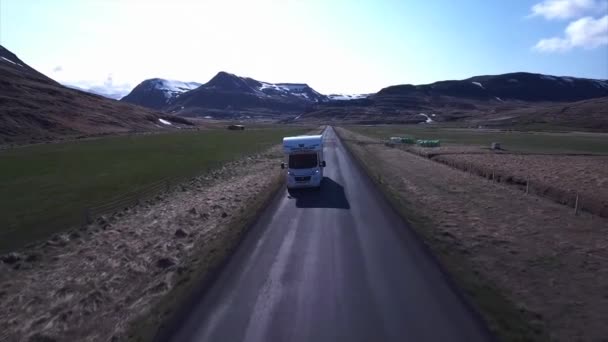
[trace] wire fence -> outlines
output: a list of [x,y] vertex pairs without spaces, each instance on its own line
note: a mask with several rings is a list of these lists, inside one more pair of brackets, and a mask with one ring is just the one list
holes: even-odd
[[[581,210],[602,217],[608,217],[608,204],[604,201],[594,198],[592,194],[558,188],[550,184],[534,179],[528,175],[524,178],[505,173],[497,168],[490,168],[470,162],[456,160],[449,158],[444,158],[452,154],[464,154],[462,153],[436,153],[408,148],[408,145],[391,143],[390,141],[363,141],[355,139],[348,139],[344,138],[343,141],[348,141],[360,145],[378,145],[382,144],[389,147],[398,148],[405,151],[443,164],[453,168],[486,178],[491,181],[516,186],[526,194],[532,194],[549,199],[560,204],[568,206],[574,209],[573,212],[577,216]],[[536,155],[550,155],[547,153],[533,153]],[[594,155],[592,154],[569,154],[572,155]]]
[[213,173],[220,167],[222,163],[218,162],[211,165],[205,170],[199,170],[192,174],[173,177],[167,177],[119,195],[99,203],[85,206],[82,212],[80,222],[81,226],[85,226],[95,221],[100,216],[113,214],[127,209],[146,202],[161,194],[170,192],[179,186],[184,185],[188,180],[192,180],[207,173]]
[[527,194],[532,194],[547,198],[560,204],[568,206],[574,209],[573,213],[577,215],[581,210],[602,217],[608,217],[608,204],[601,201],[588,194],[584,195],[577,191],[559,188],[541,181],[533,179],[531,176],[519,177],[506,173],[498,168],[491,168],[471,162],[456,160],[448,157],[448,154],[432,153],[410,149],[403,149],[406,151],[424,157],[451,167],[460,170],[485,178],[494,182],[507,184],[515,186]]
[[[204,170],[199,170],[192,174],[173,177],[167,177],[115,196],[106,200],[95,203],[86,203],[68,210],[57,210],[50,213],[50,209],[46,208],[29,211],[22,219],[18,218],[0,229],[0,252],[5,249],[10,250],[13,243],[22,244],[18,241],[24,242],[23,246],[35,245],[44,241],[48,244],[62,245],[62,239],[67,235],[74,234],[79,228],[83,229],[103,215],[111,215],[143,203],[152,199],[156,196],[173,191],[179,186],[185,186],[187,181],[192,180],[208,172],[212,173],[219,167],[219,162]],[[44,217],[44,219],[34,222],[28,219],[32,217]],[[49,236],[48,231],[56,232]],[[3,244],[2,241],[10,241],[10,243]],[[28,229],[23,229],[24,224]],[[20,233],[21,229],[25,233]]]
[[[213,174],[217,170],[227,163],[226,161],[218,161],[209,165],[206,169],[197,171],[188,175],[184,175],[173,177],[167,177],[125,193],[116,196],[108,200],[92,205],[86,206],[82,211],[80,222],[82,226],[92,223],[98,217],[115,213],[145,202],[162,193],[167,193],[179,186],[184,184],[188,181],[209,173]],[[256,154],[272,157],[281,156],[280,152],[276,155],[269,151],[263,151]],[[235,158],[231,161],[239,160],[239,158]],[[265,144],[259,144],[265,146]]]
[[83,218],[82,223],[87,224],[92,223],[95,218],[107,214],[117,212],[141,203],[151,198],[164,191],[168,192],[171,188],[171,184],[176,184],[176,181],[168,178],[166,178],[129,192],[120,195],[100,204],[94,206],[86,207],[83,212]]

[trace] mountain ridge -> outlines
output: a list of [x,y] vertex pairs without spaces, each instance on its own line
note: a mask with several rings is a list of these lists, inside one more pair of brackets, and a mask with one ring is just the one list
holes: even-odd
[[[224,111],[224,117],[234,117],[229,112],[249,111],[266,112],[275,114],[304,112],[327,106],[347,107],[352,106],[409,107],[425,102],[453,99],[457,102],[472,100],[490,102],[520,101],[529,102],[571,102],[608,96],[608,80],[583,78],[567,76],[557,76],[525,72],[517,72],[494,75],[479,75],[460,80],[448,80],[419,85],[405,84],[387,86],[376,93],[351,95],[335,94],[323,95],[305,83],[271,83],[220,71],[206,83],[181,91],[168,99],[164,93],[142,88],[142,84],[157,79],[145,80],[121,100],[185,116],[200,116],[212,111],[217,115],[218,111]],[[465,109],[468,104],[461,104]]]
[[281,111],[293,113],[308,110],[316,104],[328,101],[327,97],[319,93],[305,83],[274,83],[259,81],[249,77],[242,77],[224,71],[220,71],[206,83],[201,84],[197,87],[181,92],[167,101],[163,99],[163,94],[152,87],[143,86],[151,81],[147,79],[132,90],[122,101],[167,111],[175,114],[189,116],[203,116],[214,110],[216,116],[218,111],[224,111],[225,116],[234,117],[237,112],[253,109],[255,111],[278,115]]
[[[221,71],[206,83],[186,82],[156,78],[145,80],[119,101],[66,87],[32,68],[6,48],[0,45],[0,143],[26,140],[49,141],[59,136],[168,129],[192,124],[179,117],[196,117],[220,119],[259,119],[286,122],[305,119],[330,120],[356,119],[367,122],[428,122],[428,115],[432,115],[434,121],[483,122],[484,118],[506,125],[518,122],[542,121],[603,129],[608,126],[608,116],[604,107],[608,93],[608,80],[546,75],[526,72],[475,76],[460,80],[451,80],[419,85],[404,84],[386,87],[374,94],[352,95],[335,94],[323,95],[305,83],[270,83]],[[576,110],[568,107],[570,103],[576,103]]]
[[373,96],[379,98],[398,95],[407,96],[416,94],[430,96],[446,96],[477,99],[493,100],[498,98],[499,101],[512,100],[537,102],[544,101],[569,102],[608,96],[608,80],[581,78],[566,76],[556,76],[524,72],[515,72],[503,74],[475,76],[461,80],[452,80],[440,81],[428,84],[414,85],[408,84],[396,85],[383,88]]

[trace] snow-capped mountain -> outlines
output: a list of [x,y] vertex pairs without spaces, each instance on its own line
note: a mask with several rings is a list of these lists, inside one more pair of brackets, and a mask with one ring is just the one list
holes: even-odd
[[152,108],[165,110],[172,113],[189,112],[202,112],[204,108],[211,108],[217,110],[247,110],[252,109],[264,111],[301,111],[315,104],[328,101],[327,97],[319,93],[306,84],[300,83],[274,83],[258,81],[247,77],[242,77],[226,72],[220,72],[204,85],[193,82],[188,83],[158,79],[146,80],[139,85],[128,95],[120,100]]
[[206,109],[236,111],[255,111],[280,113],[289,112],[301,112],[319,102],[325,101],[326,97],[320,94],[306,84],[278,83],[261,82],[251,78],[241,77],[225,72],[220,72],[207,83],[183,94],[170,104],[169,108],[164,108],[174,113],[181,113],[186,112],[194,114],[203,113]]
[[170,104],[183,93],[194,89],[202,85],[196,82],[185,82],[156,78],[143,81],[138,85],[127,95],[120,100],[122,101],[147,107],[155,109],[161,109]]
[[220,72],[203,86],[209,90],[234,91],[241,91],[247,93],[256,94],[262,97],[269,96],[296,97],[308,102],[321,102],[326,100],[325,96],[317,92],[306,84],[300,83],[274,83],[259,81],[246,77],[242,77],[226,72]]

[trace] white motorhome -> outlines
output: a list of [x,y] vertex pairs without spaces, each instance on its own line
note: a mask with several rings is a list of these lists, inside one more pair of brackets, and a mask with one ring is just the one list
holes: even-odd
[[283,149],[286,156],[286,161],[281,164],[282,169],[287,169],[287,189],[310,187],[320,188],[323,177],[323,168],[327,165],[323,159],[323,135],[310,135],[308,136],[303,136],[287,137],[283,138]]

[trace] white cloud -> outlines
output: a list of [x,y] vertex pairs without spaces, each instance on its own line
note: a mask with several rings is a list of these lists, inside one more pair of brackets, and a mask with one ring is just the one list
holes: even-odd
[[608,8],[608,0],[544,0],[543,2],[536,4],[532,7],[532,12],[530,16],[541,16],[547,19],[567,19],[580,17],[589,14],[604,14]]
[[578,47],[589,49],[595,48],[604,45],[608,45],[608,14],[598,20],[591,17],[585,17],[577,20],[570,23],[565,30],[564,37],[555,37],[540,40],[533,49],[544,52],[566,51]]

